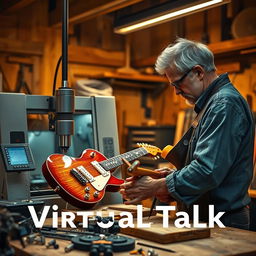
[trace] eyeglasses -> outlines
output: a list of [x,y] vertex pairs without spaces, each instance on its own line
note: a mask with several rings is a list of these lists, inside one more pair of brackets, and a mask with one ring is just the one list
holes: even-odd
[[192,68],[187,71],[187,72],[183,74],[181,78],[171,83],[170,84],[176,88],[179,89],[180,87],[180,85],[182,82],[186,77],[193,69],[195,67],[192,67]]

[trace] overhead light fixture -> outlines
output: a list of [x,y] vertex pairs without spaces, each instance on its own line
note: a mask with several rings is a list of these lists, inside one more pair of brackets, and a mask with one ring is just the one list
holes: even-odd
[[186,0],[178,0],[174,1],[170,1],[161,5],[148,9],[132,15],[119,18],[116,19],[114,26],[114,32],[120,34],[125,34],[140,30],[175,19],[183,17],[187,15],[209,9],[218,6],[229,3],[231,0],[201,0],[196,1]]

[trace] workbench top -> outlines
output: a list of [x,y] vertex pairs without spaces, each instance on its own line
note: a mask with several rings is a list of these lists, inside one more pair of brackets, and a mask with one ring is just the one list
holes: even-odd
[[[179,256],[196,255],[204,256],[235,255],[256,255],[256,232],[240,230],[240,229],[231,228],[225,227],[227,228],[215,228],[211,229],[211,237],[207,238],[193,240],[168,244],[161,244],[141,239],[136,239],[136,242],[141,242],[146,243],[151,245],[155,245],[162,248],[167,248],[176,252],[174,253],[167,252],[155,249],[159,256],[175,255]],[[52,249],[46,249],[45,246],[35,245],[30,245],[23,249],[18,241],[12,241],[11,245],[15,248],[17,256],[44,256],[48,255],[55,256],[59,256],[65,254],[64,249],[66,245],[70,243],[69,241],[57,240],[60,247],[58,250]],[[66,254],[72,256],[80,256],[82,251],[74,250]],[[137,249],[142,248],[147,252],[149,248],[145,246],[137,245],[136,246]],[[129,252],[125,252],[121,253],[115,253],[113,254],[119,256],[129,255]],[[89,255],[89,252],[82,252],[83,255]],[[51,239],[47,239],[48,242]]]

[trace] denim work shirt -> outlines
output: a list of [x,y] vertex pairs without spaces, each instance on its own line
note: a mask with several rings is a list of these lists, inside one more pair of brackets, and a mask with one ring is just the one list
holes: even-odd
[[209,204],[215,205],[215,211],[230,211],[238,209],[248,204],[250,201],[248,194],[248,190],[253,174],[253,155],[254,133],[254,123],[252,114],[246,101],[232,84],[231,84],[227,74],[223,74],[211,83],[199,98],[195,105],[195,111],[198,113],[208,104],[202,118],[199,122],[191,142],[191,147],[188,164],[183,168],[174,172],[166,177],[166,183],[169,191],[172,197],[188,206],[192,205],[195,202],[201,197],[207,193],[209,197]]

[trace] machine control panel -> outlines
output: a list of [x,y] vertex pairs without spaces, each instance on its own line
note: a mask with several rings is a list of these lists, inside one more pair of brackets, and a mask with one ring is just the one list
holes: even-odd
[[32,154],[28,144],[21,144],[17,145],[10,144],[6,145],[1,145],[1,149],[3,158],[5,163],[6,171],[12,171],[16,172],[23,171],[31,171],[35,169],[35,166]]

